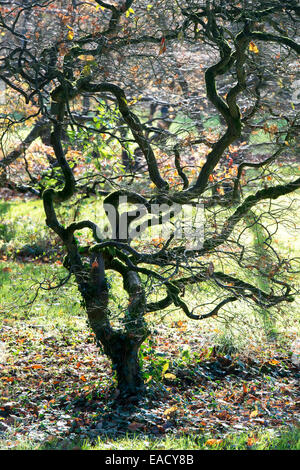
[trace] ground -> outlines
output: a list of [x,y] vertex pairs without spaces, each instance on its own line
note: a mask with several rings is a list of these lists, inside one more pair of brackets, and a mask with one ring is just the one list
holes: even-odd
[[299,418],[299,402],[297,398],[297,386],[299,379],[299,368],[275,341],[269,344],[267,349],[254,351],[249,358],[238,354],[224,354],[209,346],[206,339],[191,330],[191,326],[179,323],[164,327],[154,341],[145,345],[142,355],[148,389],[145,395],[138,404],[118,403],[113,374],[108,363],[95,344],[93,335],[88,330],[79,328],[51,329],[31,323],[27,325],[22,320],[11,319],[3,322],[1,333],[2,346],[0,431],[2,448],[47,448],[52,446],[66,448],[99,445],[98,438],[103,448],[122,448],[122,444],[117,445],[118,440],[137,444],[144,449],[153,446],[153,442],[160,442],[160,448],[166,448],[167,442],[171,443],[173,449],[180,440],[190,438],[190,448],[221,448],[228,442],[233,445],[235,439],[246,448],[260,448],[262,436],[268,443],[283,435],[287,435],[288,448],[299,446],[299,433],[297,429],[297,415]]

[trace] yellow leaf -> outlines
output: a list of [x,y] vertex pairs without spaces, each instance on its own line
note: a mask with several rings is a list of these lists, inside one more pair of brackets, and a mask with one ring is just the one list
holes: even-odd
[[92,61],[94,60],[94,56],[89,54],[86,55],[84,54],[80,55],[77,57],[81,60],[86,61]]
[[134,10],[131,8],[129,8],[126,12],[125,16],[128,18],[130,15],[130,14],[134,14]]
[[178,407],[179,406],[175,405],[169,408],[164,411],[164,415],[167,416],[174,414],[175,412],[178,408]]
[[258,414],[258,410],[256,409],[250,413],[250,418],[256,417]]
[[259,52],[259,50],[255,43],[252,40],[249,45],[249,49],[250,51],[255,53],[258,54]]
[[164,364],[162,371],[162,376],[164,376],[169,367],[169,363],[168,362]]
[[164,378],[172,380],[176,379],[176,375],[175,375],[171,373],[166,373],[164,376]]
[[104,7],[99,5],[98,3],[97,5],[95,5],[96,10],[102,9],[100,10],[104,11],[106,9]]
[[67,35],[67,39],[69,40],[73,40],[74,36],[74,32],[72,28],[69,27],[69,30]]

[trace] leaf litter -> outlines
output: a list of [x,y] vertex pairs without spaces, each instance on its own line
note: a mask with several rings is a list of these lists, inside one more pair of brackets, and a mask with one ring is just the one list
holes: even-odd
[[[151,356],[145,356],[143,360],[147,390],[137,405],[134,401],[123,403],[114,399],[115,380],[109,362],[96,345],[93,334],[86,331],[72,330],[48,332],[38,327],[34,328],[16,322],[3,322],[0,340],[5,353],[0,362],[0,439],[9,441],[11,447],[24,438],[37,443],[50,442],[54,439],[72,441],[78,439],[94,440],[99,436],[109,436],[115,438],[131,433],[159,437],[170,433],[175,436],[186,434],[196,436],[205,433],[215,436],[216,440],[224,438],[229,433],[249,432],[258,429],[271,429],[292,428],[299,425],[300,402],[298,393],[299,369],[284,352],[270,349],[269,357],[258,355],[254,358],[224,355],[201,344],[198,351],[188,358],[183,353],[187,340],[186,332],[157,336],[152,345]],[[153,357],[163,359],[160,380],[153,378]],[[188,336],[191,344],[195,343],[192,333]]]

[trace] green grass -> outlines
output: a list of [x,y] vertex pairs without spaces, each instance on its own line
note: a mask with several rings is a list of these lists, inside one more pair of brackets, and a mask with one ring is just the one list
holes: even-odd
[[284,432],[279,437],[273,431],[266,431],[255,436],[255,433],[245,434],[232,434],[223,439],[217,439],[211,436],[183,436],[178,438],[170,437],[164,439],[154,440],[142,439],[137,436],[133,439],[129,437],[115,441],[105,441],[101,440],[94,446],[88,443],[83,444],[83,448],[97,450],[113,449],[152,450],[206,450],[213,449],[218,450],[222,449],[231,450],[246,450],[250,448],[257,450],[269,450],[273,449],[282,450],[295,449],[300,450],[300,434],[299,429],[291,432]]
[[292,430],[273,431],[275,430],[258,431],[252,431],[248,433],[232,433],[221,439],[211,435],[183,436],[176,437],[170,436],[163,438],[156,439],[148,436],[133,434],[128,434],[124,437],[116,439],[102,438],[99,437],[95,442],[63,439],[50,438],[46,443],[34,444],[28,441],[16,442],[0,441],[0,449],[12,448],[15,450],[56,450],[60,449],[67,450],[139,450],[147,451],[154,450],[300,450],[300,430],[296,428]]
[[35,297],[39,285],[48,287],[48,278],[53,286],[66,276],[66,271],[62,266],[41,264],[32,261],[27,263],[22,263],[10,261],[9,263],[0,263],[0,283],[1,289],[0,312],[0,326],[3,321],[25,320],[29,324],[38,324],[47,329],[51,329],[57,327],[62,327],[78,328],[79,324],[83,325],[85,321],[84,312],[80,304],[80,299],[78,291],[75,285],[71,282],[62,287],[58,291],[54,289],[49,291],[40,289],[36,300]]

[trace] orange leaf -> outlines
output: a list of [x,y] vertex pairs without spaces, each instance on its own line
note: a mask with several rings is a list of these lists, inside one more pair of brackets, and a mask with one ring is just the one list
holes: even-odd
[[81,381],[85,382],[88,380],[84,377],[86,376],[81,376],[80,379]]
[[205,443],[205,445],[212,446],[221,444],[223,440],[221,439],[208,439]]
[[97,268],[99,265],[96,259],[92,264],[92,268]]
[[252,437],[248,437],[247,444],[247,446],[251,447],[257,440],[257,439]]
[[273,365],[277,365],[280,364],[280,361],[273,359],[269,361],[269,364]]
[[43,366],[36,364],[37,365],[32,365],[31,368],[34,369],[42,369],[43,367]]
[[4,272],[12,272],[12,269],[9,267],[5,267],[1,270]]
[[163,54],[166,50],[166,46],[165,45],[161,47],[159,51],[159,55]]

